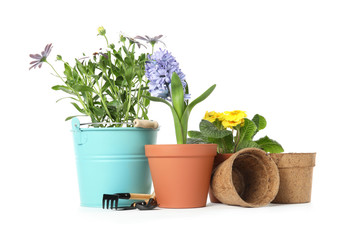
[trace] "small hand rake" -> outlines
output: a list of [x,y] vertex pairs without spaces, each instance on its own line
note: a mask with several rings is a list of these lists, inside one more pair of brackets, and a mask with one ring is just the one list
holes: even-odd
[[[157,205],[157,203],[155,199],[155,194],[145,194],[125,193],[118,193],[114,194],[105,194],[103,195],[102,204],[102,208],[120,210],[127,210],[139,208],[137,209],[141,210],[149,210],[154,209]],[[130,207],[118,207],[119,198],[120,199],[130,199],[139,200],[143,200],[145,201],[141,201],[132,203]]]

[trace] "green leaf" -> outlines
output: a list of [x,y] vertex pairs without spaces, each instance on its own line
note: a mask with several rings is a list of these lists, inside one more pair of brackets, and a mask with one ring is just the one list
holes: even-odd
[[56,103],[64,99],[73,99],[71,100],[80,101],[78,99],[71,97],[65,97],[58,99],[56,102]]
[[232,134],[232,132],[227,130],[220,130],[212,123],[208,121],[203,119],[200,123],[199,127],[202,134],[203,135],[207,137],[216,138],[222,138]]
[[128,67],[125,72],[124,78],[127,82],[129,87],[130,85],[131,87],[132,81],[134,79],[135,75],[134,68],[132,67]]
[[88,86],[82,85],[74,85],[73,88],[75,91],[80,92],[94,92],[94,89]]
[[[148,107],[149,106],[151,101],[149,100],[151,99],[145,98],[143,100],[143,105],[144,107]],[[150,92],[146,92],[147,96],[151,96]]]
[[264,137],[259,139],[260,140],[255,141],[259,146],[261,148],[265,151],[271,153],[280,153],[284,151],[284,150],[280,144],[274,140],[271,139],[267,136]]
[[85,114],[86,115],[85,111],[83,110],[85,109],[81,109],[76,103],[72,102],[70,103],[81,113]]
[[76,61],[76,65],[78,69],[82,76],[83,75],[87,75],[87,73],[85,67],[80,63],[82,62],[80,62],[76,59],[75,59]]
[[79,76],[78,71],[74,68],[72,72],[73,76],[73,78],[76,82],[77,81],[79,80]]
[[236,151],[238,151],[245,148],[260,148],[260,147],[256,142],[252,141],[244,141],[240,143],[237,147]]
[[185,143],[190,144],[205,144],[208,143],[202,140],[203,139],[194,138],[187,138],[187,142]]
[[118,100],[114,100],[112,101],[107,103],[107,106],[111,106],[116,108],[119,109],[122,107],[121,101],[120,103]]
[[52,89],[57,91],[60,90],[65,92],[69,94],[75,95],[75,94],[69,87],[61,85],[56,85],[52,87]]
[[234,147],[235,145],[232,133],[231,135],[226,136],[223,138],[208,138],[208,142],[211,143],[215,143],[218,145],[218,149],[219,153],[233,153],[234,151]]
[[242,143],[244,141],[248,141],[252,140],[253,137],[255,132],[256,132],[257,128],[256,124],[252,121],[247,118],[244,118],[244,124],[241,128],[240,126],[240,139],[239,143]]
[[265,128],[267,124],[266,119],[262,116],[258,114],[257,114],[253,117],[252,121],[256,124],[257,128],[257,131],[261,130]]
[[72,70],[69,64],[68,63],[64,63],[64,69],[65,67],[64,75],[68,78],[66,79],[71,80],[73,78],[72,74]]
[[141,96],[148,99],[149,99],[152,101],[165,103],[166,105],[170,107],[174,120],[175,130],[177,142],[177,144],[185,144],[186,142],[186,135],[184,138],[184,134],[181,122],[178,117],[177,113],[170,103],[163,99],[162,98],[145,95]]
[[184,111],[184,93],[183,86],[180,79],[178,75],[174,72],[172,75],[171,82],[171,92],[172,96],[171,96],[174,109],[175,109],[180,120],[182,116]]
[[97,116],[102,116],[106,114],[106,111],[102,108],[98,108],[100,107],[93,106],[92,111],[93,109],[94,114]]
[[183,114],[181,121],[181,123],[183,131],[183,135],[186,140],[187,135],[188,123],[189,117],[192,110],[197,104],[205,100],[214,90],[216,86],[216,84],[214,84],[201,95],[189,104],[186,108]]
[[229,135],[219,140],[222,140],[225,145],[226,148],[224,149],[224,153],[233,153],[234,151],[235,144],[234,141],[234,137],[231,133],[231,135]]
[[188,131],[188,136],[191,138],[197,138],[202,139],[204,137],[202,133],[198,131]]
[[120,62],[123,62],[123,59],[120,53],[121,52],[116,52],[115,50],[114,55]]

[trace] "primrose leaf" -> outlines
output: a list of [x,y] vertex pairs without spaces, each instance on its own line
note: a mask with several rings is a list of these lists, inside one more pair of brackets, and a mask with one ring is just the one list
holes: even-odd
[[252,121],[246,118],[244,118],[244,124],[241,128],[240,126],[240,139],[239,143],[242,143],[244,141],[251,141],[253,138],[255,131],[256,133],[257,128],[256,124]]
[[187,138],[187,144],[205,144],[206,142],[201,139],[197,138]]
[[236,151],[238,151],[245,148],[260,148],[260,147],[256,142],[252,141],[244,141],[240,143],[237,147]]
[[253,117],[252,121],[256,124],[257,128],[257,133],[260,129],[261,130],[265,128],[267,124],[266,119],[262,116],[258,114],[257,114]]
[[232,134],[232,132],[227,130],[220,130],[210,122],[206,120],[203,119],[200,123],[199,127],[202,134],[203,135],[206,137],[215,138],[222,138]]
[[235,144],[234,142],[233,135],[231,134],[221,138],[210,138],[208,139],[210,143],[214,143],[218,144],[218,148],[220,152],[218,153],[233,153],[234,151]]
[[195,138],[202,139],[204,137],[202,133],[198,131],[188,131],[188,136],[191,138]]
[[267,136],[264,137],[259,139],[260,140],[255,141],[259,146],[261,148],[265,151],[271,153],[279,153],[284,152],[284,150],[280,144],[274,140],[271,139]]

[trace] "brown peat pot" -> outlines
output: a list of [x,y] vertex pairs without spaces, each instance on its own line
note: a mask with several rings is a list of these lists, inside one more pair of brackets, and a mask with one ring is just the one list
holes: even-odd
[[212,176],[211,187],[213,193],[218,200],[225,204],[242,206],[245,207],[260,207],[269,204],[275,197],[279,188],[279,174],[277,166],[267,153],[260,149],[254,148],[246,148],[237,152],[218,166]]
[[279,153],[277,154],[270,154],[270,156],[278,166],[280,177],[280,184],[279,191],[276,197],[273,201],[273,203],[307,203],[311,201],[312,180],[313,172],[313,168],[315,164],[316,153]]

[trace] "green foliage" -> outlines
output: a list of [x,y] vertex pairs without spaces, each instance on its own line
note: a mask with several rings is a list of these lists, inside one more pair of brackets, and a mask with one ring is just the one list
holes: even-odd
[[248,141],[252,140],[254,135],[257,130],[257,126],[253,121],[246,118],[244,120],[244,125],[241,127],[239,127],[239,142]]
[[[90,117],[92,122],[125,122],[136,118],[143,119],[148,119],[148,110],[150,101],[142,96],[149,96],[148,87],[148,81],[145,76],[145,63],[147,59],[147,54],[143,53],[139,54],[135,52],[135,43],[130,43],[121,42],[118,47],[113,44],[109,44],[105,34],[101,34],[105,39],[107,43],[107,50],[98,53],[94,53],[92,57],[85,56],[81,59],[75,59],[75,63],[72,65],[64,61],[62,56],[58,55],[56,60],[63,63],[64,70],[62,76],[49,64],[63,83],[52,87],[53,90],[60,91],[70,94],[71,97],[63,97],[57,101],[68,98],[75,101],[71,103],[80,114]],[[69,120],[75,116],[70,116],[65,119]],[[122,126],[119,124],[111,126]],[[97,127],[104,127],[102,124]]]
[[280,153],[284,151],[284,150],[280,144],[274,140],[271,139],[267,136],[264,137],[259,139],[260,140],[255,141],[259,146],[259,147],[263,149],[267,152],[276,153]]
[[[177,144],[187,144],[187,136],[188,122],[190,114],[193,108],[199,103],[203,101],[212,93],[216,86],[215,84],[208,89],[202,94],[188,105],[188,101],[184,101],[184,91],[179,76],[173,72],[171,80],[172,105],[167,101],[161,98],[144,95],[144,97],[152,101],[162,102],[169,106],[172,112],[174,121],[175,129]],[[189,142],[195,141],[200,143],[204,141],[190,138]]]
[[[199,127],[200,131],[188,131],[188,136],[191,138],[188,138],[187,143],[200,144],[209,143],[213,143],[218,145],[218,153],[232,153],[240,150],[244,148],[258,148],[262,149],[267,152],[274,153],[279,153],[284,151],[281,145],[277,141],[273,140],[266,136],[257,140],[253,140],[253,139],[257,132],[265,128],[267,123],[264,117],[258,114],[256,114],[252,119],[244,118],[244,122],[242,125],[238,125],[233,128],[232,131],[226,130],[218,120],[213,123],[203,119],[200,123]],[[234,130],[236,133],[234,136]]]
[[210,122],[206,120],[202,120],[200,123],[199,127],[201,132],[202,132],[202,135],[209,138],[222,138],[232,134],[232,132],[227,130],[220,130]]

